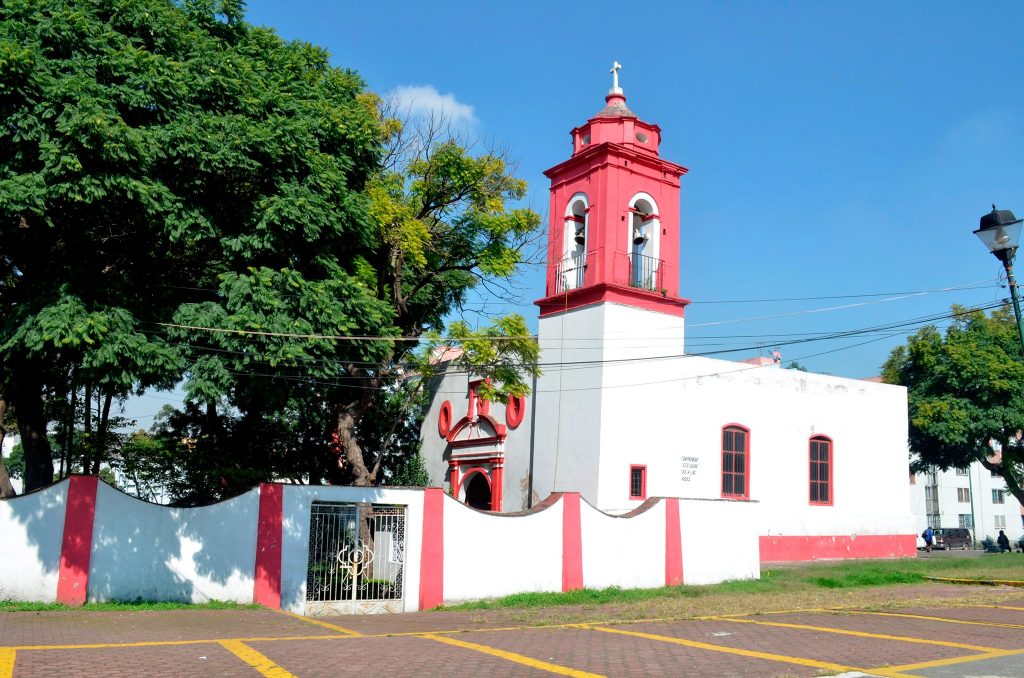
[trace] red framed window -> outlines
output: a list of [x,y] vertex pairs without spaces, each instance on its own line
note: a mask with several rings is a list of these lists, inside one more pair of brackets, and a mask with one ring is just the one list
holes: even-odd
[[749,499],[749,429],[736,425],[730,425],[723,428],[722,433],[722,497],[742,498]]
[[629,498],[633,500],[641,500],[646,499],[646,465],[630,465],[629,492]]
[[833,459],[832,440],[825,436],[815,436],[810,439],[809,446],[809,500],[811,505],[832,505],[832,479]]

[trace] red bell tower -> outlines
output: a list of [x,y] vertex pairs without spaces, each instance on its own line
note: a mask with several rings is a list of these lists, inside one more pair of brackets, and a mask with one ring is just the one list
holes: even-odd
[[688,169],[659,158],[660,127],[640,120],[628,107],[618,80],[619,63],[612,67],[613,85],[605,99],[607,105],[583,125],[572,130],[573,156],[544,172],[550,180],[550,220],[545,297],[537,301],[541,317],[603,302],[613,302],[682,317],[688,300],[679,297],[679,200],[680,178]]

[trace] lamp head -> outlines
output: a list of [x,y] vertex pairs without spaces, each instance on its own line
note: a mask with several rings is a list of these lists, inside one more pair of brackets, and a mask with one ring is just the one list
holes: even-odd
[[1011,210],[997,210],[994,204],[992,211],[980,217],[979,228],[974,233],[998,259],[1005,264],[1013,258],[1019,243],[1023,220],[1016,218]]

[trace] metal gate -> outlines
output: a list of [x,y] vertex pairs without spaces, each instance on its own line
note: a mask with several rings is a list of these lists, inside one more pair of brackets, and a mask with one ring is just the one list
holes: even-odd
[[307,573],[306,614],[311,615],[393,612],[403,612],[403,593],[405,538],[405,506],[315,502],[311,509],[308,568]]

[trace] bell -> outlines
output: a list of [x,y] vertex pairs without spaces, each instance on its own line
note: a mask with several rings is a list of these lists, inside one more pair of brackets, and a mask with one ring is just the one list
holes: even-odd
[[585,245],[585,229],[581,227],[576,229],[575,233],[574,240],[576,244],[581,246]]

